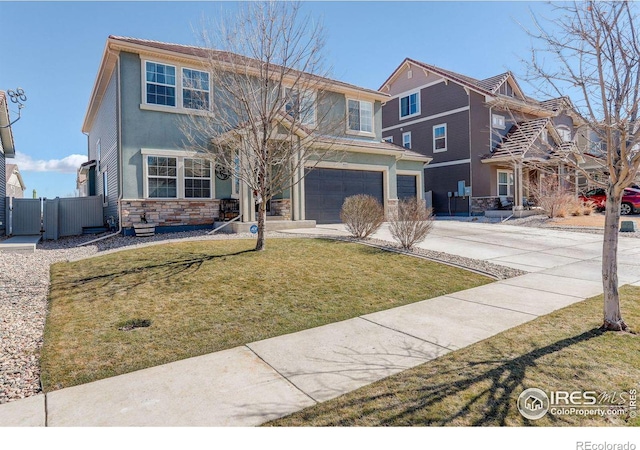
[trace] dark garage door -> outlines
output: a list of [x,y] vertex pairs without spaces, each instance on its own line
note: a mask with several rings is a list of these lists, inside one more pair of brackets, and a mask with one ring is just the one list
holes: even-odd
[[367,194],[377,198],[383,205],[383,176],[381,172],[333,169],[316,169],[308,171],[305,180],[305,191],[306,219],[313,220],[320,224],[341,222],[340,217],[340,211],[345,198],[357,194]]
[[397,189],[398,199],[415,198],[417,194],[416,183],[417,177],[412,175],[397,175]]

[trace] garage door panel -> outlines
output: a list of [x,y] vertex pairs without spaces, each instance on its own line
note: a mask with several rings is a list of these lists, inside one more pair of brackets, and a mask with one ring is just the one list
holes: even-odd
[[305,179],[305,189],[306,219],[315,220],[318,224],[327,223],[340,223],[340,211],[345,198],[353,195],[362,194],[371,195],[383,204],[383,179],[382,172],[348,170],[338,169],[321,169],[317,168],[308,172]]
[[397,191],[399,199],[414,198],[417,194],[417,177],[412,175],[397,175]]

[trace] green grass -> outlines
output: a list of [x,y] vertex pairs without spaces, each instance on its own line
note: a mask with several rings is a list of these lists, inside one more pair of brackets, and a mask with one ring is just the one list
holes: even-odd
[[[536,421],[525,420],[517,410],[516,401],[525,388],[537,388],[547,391],[592,391],[609,393],[626,391],[627,402],[631,388],[640,391],[640,335],[599,331],[602,321],[602,295],[571,306],[517,327],[465,348],[337,398],[267,424],[274,426],[561,426],[640,426],[640,418],[631,419],[627,413],[622,417],[553,416],[549,414]],[[637,330],[640,326],[640,287],[625,287],[621,290],[623,314],[628,325]]]
[[[73,263],[60,263],[52,266],[49,309],[41,358],[42,380],[45,392],[186,358],[221,350],[263,339],[335,322],[485,284],[492,280],[474,273],[361,245],[327,240],[297,239],[269,240],[266,251],[253,252],[254,240],[209,241],[168,244],[115,253]],[[145,321],[150,321],[150,327],[137,326]]]

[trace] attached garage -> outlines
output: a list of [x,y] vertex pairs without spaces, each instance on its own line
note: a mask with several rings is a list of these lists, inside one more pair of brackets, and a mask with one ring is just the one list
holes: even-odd
[[358,194],[367,194],[373,196],[382,204],[384,199],[383,190],[383,173],[378,171],[369,171],[315,168],[308,171],[304,179],[305,187],[305,219],[310,220],[315,220],[317,224],[336,223],[341,222],[340,217],[341,208],[345,198]]
[[397,195],[399,200],[410,198],[417,198],[417,177],[413,175],[397,175]]

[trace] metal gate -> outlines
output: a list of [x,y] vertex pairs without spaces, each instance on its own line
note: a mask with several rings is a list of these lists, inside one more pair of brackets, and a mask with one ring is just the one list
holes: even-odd
[[7,198],[6,207],[7,234],[16,236],[33,235],[38,235],[42,233],[44,239],[55,239],[66,236],[81,235],[84,227],[99,227],[104,225],[102,200],[102,196],[92,196],[90,197],[43,199],[25,199]]

